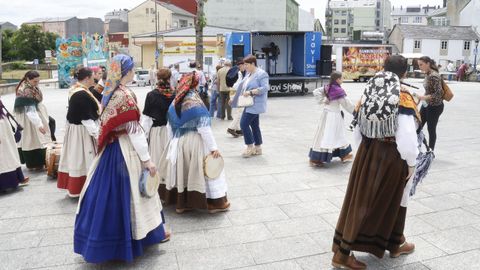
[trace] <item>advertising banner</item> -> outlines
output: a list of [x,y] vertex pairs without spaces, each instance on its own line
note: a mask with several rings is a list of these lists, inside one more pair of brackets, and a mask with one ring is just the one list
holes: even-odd
[[305,35],[305,76],[316,76],[316,60],[320,60],[321,40],[321,32],[306,32]]
[[342,51],[342,63],[343,79],[348,80],[357,80],[361,78],[373,77],[375,73],[383,70],[384,61],[392,52],[392,48],[384,46],[373,46],[371,47],[344,47]]

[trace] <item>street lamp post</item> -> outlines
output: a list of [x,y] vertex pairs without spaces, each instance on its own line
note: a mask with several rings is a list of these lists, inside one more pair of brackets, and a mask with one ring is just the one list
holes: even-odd
[[478,49],[479,41],[478,37],[475,41],[475,45],[474,58],[474,70],[476,73],[477,69],[477,61]]

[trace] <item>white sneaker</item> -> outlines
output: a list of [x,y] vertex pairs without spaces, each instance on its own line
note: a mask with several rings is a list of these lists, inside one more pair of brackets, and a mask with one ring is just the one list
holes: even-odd
[[249,147],[242,153],[242,157],[247,158],[251,157],[251,156],[255,155],[256,151],[255,148],[251,147]]
[[260,147],[255,147],[255,151],[254,155],[262,155],[262,148]]

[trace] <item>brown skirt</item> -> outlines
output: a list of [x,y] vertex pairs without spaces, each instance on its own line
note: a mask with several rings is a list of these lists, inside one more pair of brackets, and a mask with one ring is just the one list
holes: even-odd
[[333,252],[340,251],[346,255],[353,251],[368,252],[382,259],[386,249],[392,251],[405,241],[403,234],[405,224],[406,208],[400,206],[408,172],[408,165],[401,158],[395,143],[369,139],[364,138],[358,150],[352,169],[347,190],[342,208],[337,224],[332,248]]
[[209,204],[215,207],[220,207],[228,202],[227,196],[215,199],[211,199],[207,198],[205,193],[201,193],[197,191],[189,191],[185,188],[184,192],[179,193],[176,188],[168,190],[164,184],[161,184],[158,191],[163,204],[168,205],[175,204],[176,209],[207,209]]

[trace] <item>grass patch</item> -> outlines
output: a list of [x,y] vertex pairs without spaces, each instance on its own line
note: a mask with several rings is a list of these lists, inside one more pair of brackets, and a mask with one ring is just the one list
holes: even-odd
[[[7,70],[9,71],[4,71],[2,74],[2,79],[16,79],[21,80],[25,74],[28,70]],[[40,75],[40,79],[48,79],[48,71],[42,70],[38,70],[38,71]]]

